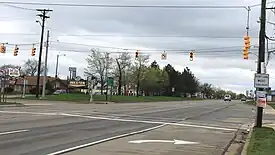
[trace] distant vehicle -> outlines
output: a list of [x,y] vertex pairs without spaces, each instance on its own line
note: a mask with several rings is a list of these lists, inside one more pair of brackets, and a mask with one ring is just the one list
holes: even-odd
[[246,100],[246,98],[244,97],[240,99],[242,100],[240,101],[245,102]]
[[66,92],[66,90],[64,90],[60,89],[62,90],[57,90],[53,93],[54,95],[65,94]]
[[231,95],[228,95],[228,94],[224,96],[224,101],[231,101]]

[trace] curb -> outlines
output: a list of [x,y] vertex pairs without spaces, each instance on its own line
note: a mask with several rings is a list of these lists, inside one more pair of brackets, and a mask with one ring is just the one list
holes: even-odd
[[247,155],[248,145],[249,147],[251,137],[253,132],[253,128],[255,124],[254,122],[250,127],[249,129],[248,127],[248,131],[249,133],[246,139],[245,140],[245,145],[244,145],[242,150],[241,155]]

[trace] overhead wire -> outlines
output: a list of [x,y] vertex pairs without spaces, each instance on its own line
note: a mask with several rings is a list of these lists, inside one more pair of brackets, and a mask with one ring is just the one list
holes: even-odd
[[[52,3],[54,4],[49,3],[45,3],[25,2],[0,2],[0,4],[5,4],[15,8],[34,11],[34,9],[30,9],[11,5],[9,4],[24,5],[43,5],[60,6],[64,6],[83,7],[106,7],[121,8],[125,7],[130,8],[165,8],[184,9],[204,8],[215,9],[213,8],[219,9],[224,8],[222,9],[229,8],[227,9],[238,8],[245,8],[245,6],[179,6],[163,5],[159,6],[153,5],[104,5],[84,4],[78,4],[58,3]],[[192,36],[140,36],[128,35],[128,37],[182,37],[191,38]],[[193,36],[195,38],[218,38],[222,39],[222,38],[226,39],[237,38],[239,37],[223,37],[215,36],[217,37],[203,36]],[[117,36],[115,35],[81,35],[73,34],[70,36],[98,36],[96,37],[105,36]],[[127,50],[124,48],[113,47],[101,46],[95,46],[97,47],[104,48],[108,48],[120,50]],[[170,49],[165,50],[168,51],[177,51],[174,49],[170,50]],[[135,49],[127,49],[130,50],[137,50]],[[92,45],[86,45],[89,46],[94,46]],[[150,51],[148,50],[142,50],[145,51]],[[158,51],[164,51],[162,50],[157,50]],[[31,35],[35,35],[37,34],[33,34]],[[155,50],[153,50],[153,51],[157,51]],[[177,50],[180,51],[182,50]]]
[[[65,34],[61,35],[57,35],[60,36],[64,36],[87,37],[121,37],[138,38],[205,38],[222,39],[240,39],[244,37],[242,36],[207,36],[208,35],[203,36],[199,36],[193,35],[194,36],[188,35],[144,35],[128,34],[124,34],[120,35],[116,34]],[[41,35],[38,33],[0,33],[2,35],[37,35]],[[251,36],[251,38],[259,38],[256,36]]]
[[8,4],[3,4],[6,6],[18,9],[32,11],[36,11],[36,9],[33,9],[22,7],[17,6]]
[[24,5],[49,6],[54,6],[73,7],[90,7],[109,8],[154,8],[173,9],[238,9],[242,8],[242,9],[246,8],[245,6],[237,5],[195,5],[121,5],[103,4],[83,4],[65,3],[50,3],[32,2],[21,2],[1,1],[0,4],[9,4]]

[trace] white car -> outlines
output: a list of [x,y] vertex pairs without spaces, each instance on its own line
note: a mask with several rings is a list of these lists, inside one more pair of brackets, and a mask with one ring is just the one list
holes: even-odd
[[224,101],[231,101],[231,95],[225,95],[224,97]]

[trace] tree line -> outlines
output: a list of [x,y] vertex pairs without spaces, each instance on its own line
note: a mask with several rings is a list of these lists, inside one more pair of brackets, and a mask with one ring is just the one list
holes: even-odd
[[[104,53],[98,50],[92,50],[90,55],[86,59],[88,65],[84,72],[85,76],[92,76],[97,77],[97,81],[101,84],[101,93],[104,94],[104,86],[106,83],[108,77],[114,77],[117,82],[117,95],[123,95],[123,87],[125,91],[129,86],[134,86],[137,96],[144,95],[142,94],[151,96],[155,95],[191,97],[197,93],[201,93],[202,98],[213,98],[222,99],[225,94],[229,94],[234,98],[240,98],[246,96],[243,94],[237,94],[231,91],[227,91],[219,88],[216,88],[212,85],[208,83],[200,83],[199,79],[193,74],[190,68],[186,67],[184,69],[182,72],[178,71],[170,64],[166,65],[165,67],[161,68],[156,61],[149,63],[149,55],[139,55],[139,57],[133,59],[133,54],[126,52],[121,53],[116,57],[107,53]],[[21,66],[11,65],[9,64],[0,66],[0,69],[7,68],[20,68],[21,75],[32,76],[36,76],[38,69],[38,61],[35,59],[29,59]],[[44,65],[42,61],[41,70],[41,75],[44,71]]]
[[184,69],[182,72],[178,71],[170,64],[166,65],[165,67],[161,68],[156,61],[149,63],[149,55],[139,55],[139,57],[133,59],[133,55],[131,53],[125,52],[120,53],[117,57],[112,56],[108,53],[104,53],[98,50],[92,50],[90,55],[86,59],[88,65],[85,71],[85,76],[96,76],[98,80],[101,85],[101,92],[103,95],[104,87],[108,77],[111,76],[117,79],[118,95],[123,95],[122,88],[126,89],[129,85],[134,86],[137,96],[144,94],[147,95],[156,95],[173,96],[192,97],[197,93],[201,93],[201,96],[205,98],[215,98],[222,99],[225,94],[230,94],[234,98],[238,98],[237,94],[231,91],[226,91],[219,88],[215,88],[213,85],[206,83],[200,83],[199,79],[193,74],[190,68],[186,67]]

